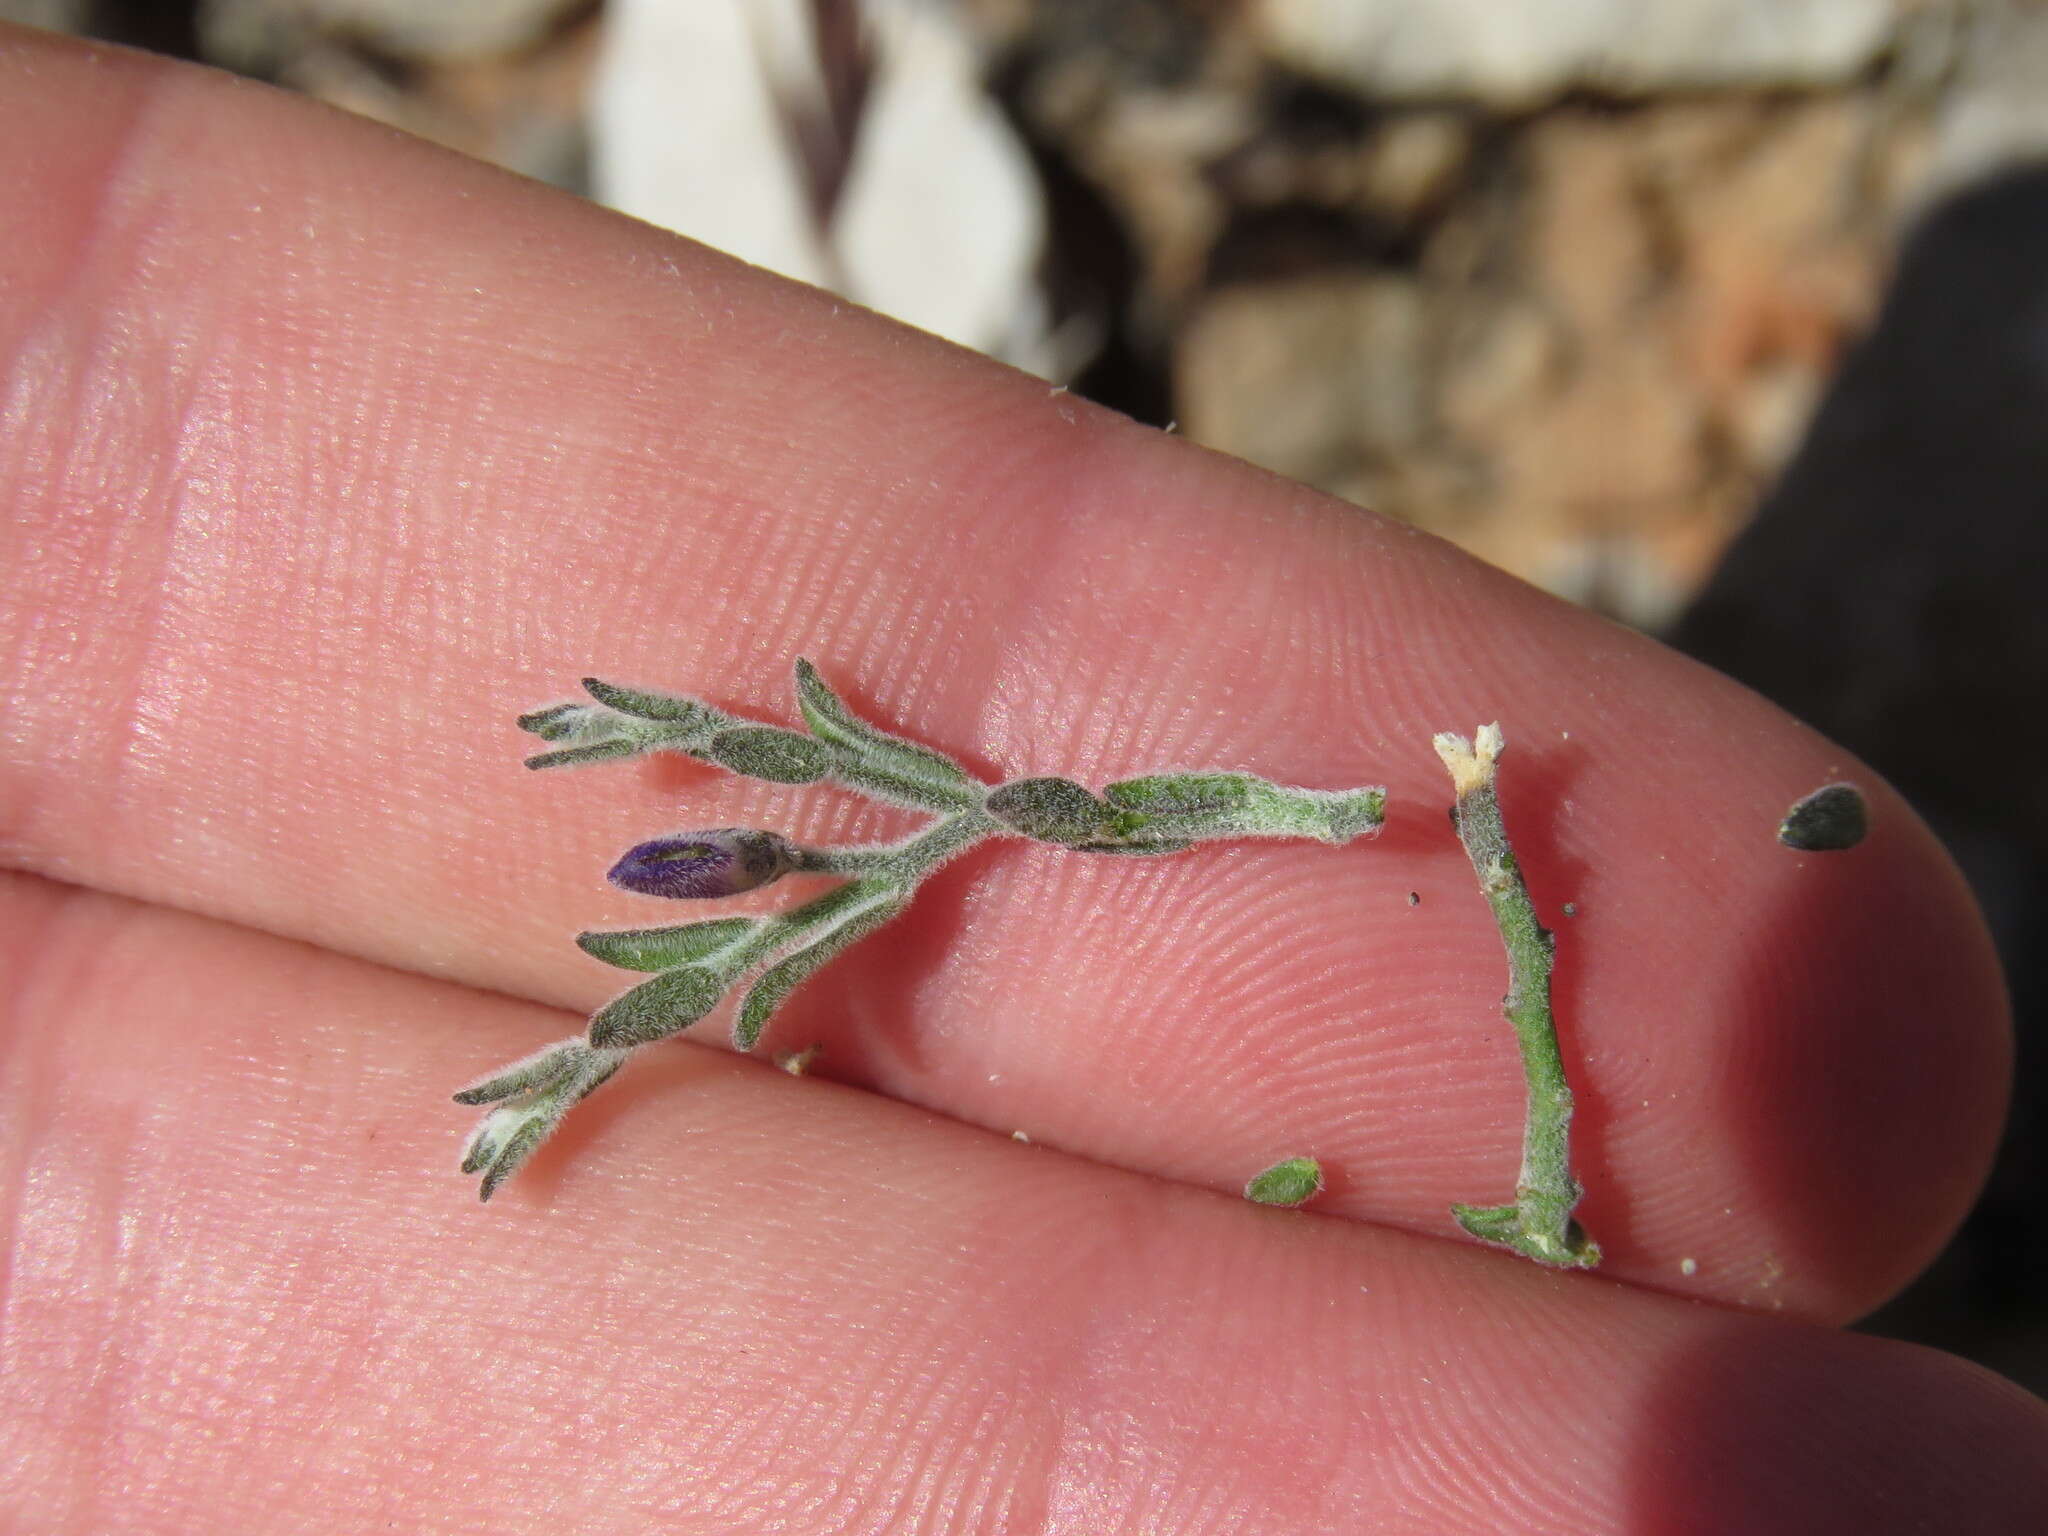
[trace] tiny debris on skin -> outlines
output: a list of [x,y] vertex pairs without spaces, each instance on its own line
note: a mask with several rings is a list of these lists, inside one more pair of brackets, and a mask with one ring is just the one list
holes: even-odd
[[1778,827],[1777,839],[1788,848],[1804,852],[1842,851],[1858,845],[1868,832],[1868,810],[1861,792],[1851,783],[1835,783],[1817,789],[1794,804]]

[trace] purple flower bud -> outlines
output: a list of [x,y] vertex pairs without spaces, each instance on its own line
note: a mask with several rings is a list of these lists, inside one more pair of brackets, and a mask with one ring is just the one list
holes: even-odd
[[630,849],[609,872],[608,878],[614,885],[640,894],[675,899],[704,899],[733,895],[771,883],[796,866],[795,851],[785,839],[773,833],[743,828],[725,828],[680,833],[645,842]]

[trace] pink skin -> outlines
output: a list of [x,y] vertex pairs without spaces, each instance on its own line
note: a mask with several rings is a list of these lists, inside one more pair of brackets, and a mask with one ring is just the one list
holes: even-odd
[[[708,1532],[1875,1531],[2048,1525],[2048,1408],[1961,1362],[1831,1331],[1907,1281],[1952,1230],[1986,1169],[2005,1092],[2009,1044],[1991,952],[1955,871],[1906,807],[1840,751],[1727,682],[1407,531],[1159,435],[811,292],[437,150],[220,76],[0,30],[0,645],[0,905],[7,1256],[0,1436],[13,1519],[36,1532],[650,1530]],[[1391,816],[1380,842],[1336,850],[1243,844],[1131,862],[1004,845],[966,856],[777,1020],[771,1047],[821,1042],[834,1087],[680,1044],[635,1059],[487,1210],[450,1168],[469,1117],[446,1093],[557,1035],[627,982],[567,942],[579,927],[645,925],[667,911],[601,883],[622,848],[676,826],[765,825],[814,843],[912,826],[831,791],[770,789],[674,760],[526,776],[509,718],[595,673],[786,721],[797,653],[878,720],[993,773],[1108,779],[1163,767],[1238,767],[1317,787],[1386,782]],[[1508,733],[1502,796],[1541,908],[1561,934],[1559,1000],[1601,1273],[1560,1276],[1459,1241],[1445,1207],[1509,1197],[1522,1109],[1492,925],[1444,816],[1448,784],[1427,739],[1498,717]],[[1846,776],[1872,791],[1873,837],[1850,855],[1795,856],[1771,835],[1799,794]],[[1305,1151],[1333,1176],[1314,1216],[1254,1209],[1233,1196],[1250,1172]],[[810,887],[793,880],[716,911],[769,909]]]

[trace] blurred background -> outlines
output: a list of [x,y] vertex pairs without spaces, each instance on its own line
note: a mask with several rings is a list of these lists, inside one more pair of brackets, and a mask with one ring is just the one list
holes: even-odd
[[2028,1202],[2048,1174],[2048,768],[2048,0],[417,0],[0,0],[0,16],[194,58],[286,86],[591,197],[988,352],[1131,415],[1429,529],[1550,590],[1669,640],[1774,698],[1869,759],[1921,807],[1963,862],[1998,933],[2015,996],[2022,1059],[2014,1121],[1991,1189],[1942,1262],[1866,1327],[1961,1352],[2048,1394],[2048,1241]]

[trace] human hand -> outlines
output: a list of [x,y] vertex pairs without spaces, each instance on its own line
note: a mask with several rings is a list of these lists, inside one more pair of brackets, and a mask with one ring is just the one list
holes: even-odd
[[[2008,1066],[1999,980],[1963,885],[1912,814],[1829,745],[1728,682],[1407,530],[1130,424],[1020,376],[560,195],[270,91],[158,61],[0,31],[0,456],[7,744],[0,766],[9,1261],[0,1421],[14,1528],[33,1531],[1372,1532],[2037,1530],[2048,1524],[2048,1407],[1962,1361],[1837,1331],[1924,1265],[1965,1209],[1990,1157]],[[689,1045],[644,1052],[486,1209],[451,1166],[468,1120],[447,1091],[573,1025],[619,981],[567,942],[577,928],[657,920],[597,878],[621,848],[676,825],[757,824],[827,840],[868,814],[846,797],[764,788],[675,762],[526,776],[509,718],[588,672],[779,712],[793,655],[813,655],[871,716],[989,770],[1102,780],[1162,766],[1241,766],[1298,784],[1387,783],[1390,822],[1376,846],[1237,845],[1136,862],[1005,845],[972,854],[786,1008],[776,1044],[822,1042],[831,1084]],[[1505,722],[1504,806],[1540,904],[1561,934],[1558,994],[1599,1273],[1557,1274],[1461,1240],[1447,1206],[1510,1196],[1522,1104],[1496,935],[1453,836],[1431,732]],[[1794,856],[1771,836],[1793,798],[1847,771],[1871,788],[1876,830],[1851,855]],[[1252,1208],[1233,1192],[1289,1153],[1314,1153],[1334,1177],[1313,1215]]]

